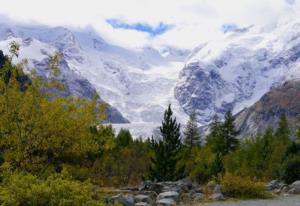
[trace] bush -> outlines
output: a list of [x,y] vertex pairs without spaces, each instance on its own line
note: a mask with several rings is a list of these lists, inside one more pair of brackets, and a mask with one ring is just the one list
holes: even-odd
[[287,158],[287,159],[284,163],[282,167],[281,174],[281,179],[285,181],[286,183],[290,184],[297,180],[300,180],[300,156],[293,156],[289,158]]
[[7,177],[4,177],[3,182],[0,186],[0,204],[7,206],[14,206],[18,205],[27,206],[43,205],[58,206],[80,206],[84,205],[91,206],[100,206],[105,205],[101,202],[93,199],[95,193],[93,190],[92,185],[87,182],[82,182],[76,181],[66,178],[61,175],[53,175],[49,177],[45,180],[40,179],[30,174],[24,173],[14,173]]
[[234,176],[234,175],[228,173],[226,174],[225,174],[221,180],[221,183],[223,187],[222,189],[225,194],[232,197],[243,198],[266,198],[268,197],[265,189],[265,184],[261,182],[258,182],[253,180],[249,177]]

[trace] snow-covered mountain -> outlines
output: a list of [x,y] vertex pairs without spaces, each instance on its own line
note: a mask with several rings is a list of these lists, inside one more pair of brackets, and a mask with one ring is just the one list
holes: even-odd
[[[0,47],[6,54],[8,51],[8,46],[11,41],[16,41],[21,44],[19,60],[25,58],[29,60],[29,67],[37,70],[39,74],[47,75],[43,69],[47,56],[57,51],[64,53],[64,65],[62,65],[62,75],[61,80],[66,83],[72,89],[71,93],[77,95],[88,97],[96,92],[100,94],[101,98],[120,111],[124,118],[128,119],[131,123],[147,123],[156,124],[160,122],[163,115],[164,110],[169,103],[172,103],[175,113],[183,119],[186,117],[185,113],[181,110],[177,101],[174,97],[174,88],[177,81],[179,72],[182,68],[183,62],[189,53],[187,50],[182,50],[166,46],[156,49],[149,46],[144,48],[136,49],[130,49],[111,44],[103,39],[92,28],[74,29],[59,27],[52,27],[37,25],[17,25],[0,23]],[[126,123],[125,119],[121,119],[120,123]]]
[[63,73],[60,79],[71,87],[68,95],[78,95],[88,97],[96,93],[100,94],[101,98],[120,111],[123,117],[114,109],[111,116],[118,116],[112,122],[125,123],[127,118],[131,124],[127,125],[116,125],[116,128],[128,127],[137,135],[149,136],[154,128],[159,125],[165,108],[170,102],[173,106],[174,113],[183,124],[186,120],[188,114],[195,110],[199,117],[200,123],[207,124],[215,113],[222,115],[228,110],[232,110],[236,113],[258,101],[266,92],[288,80],[300,78],[300,21],[293,21],[281,23],[271,27],[263,27],[251,26],[225,33],[222,39],[200,44],[191,52],[166,46],[159,48],[147,47],[136,49],[131,49],[111,44],[103,39],[92,28],[74,29],[59,27],[17,25],[0,23],[0,49],[7,51],[9,42],[15,40],[21,44],[21,50],[20,59],[25,58],[29,59],[29,68],[33,68],[43,75],[47,75],[43,69],[47,55],[57,51],[63,52],[64,56]]
[[224,34],[224,38],[219,40],[206,43],[199,46],[191,53],[181,73],[175,89],[175,96],[186,113],[190,113],[195,109],[202,124],[207,124],[215,113],[222,115],[228,110],[232,110],[236,113],[258,101],[262,96],[272,88],[276,86],[281,85],[284,81],[300,77],[300,21],[289,21],[291,22],[280,23],[275,26],[260,28],[252,26]]

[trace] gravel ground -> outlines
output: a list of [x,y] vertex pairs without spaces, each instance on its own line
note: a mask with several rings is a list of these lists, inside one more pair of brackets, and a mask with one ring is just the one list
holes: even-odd
[[300,196],[294,196],[290,197],[280,198],[269,200],[255,200],[247,201],[229,202],[219,202],[213,203],[199,204],[196,206],[300,206]]

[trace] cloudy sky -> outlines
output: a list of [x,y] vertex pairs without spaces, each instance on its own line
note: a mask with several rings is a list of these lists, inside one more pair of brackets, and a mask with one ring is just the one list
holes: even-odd
[[92,26],[107,40],[116,44],[128,47],[138,47],[148,45],[170,45],[183,48],[192,48],[204,41],[210,40],[218,37],[231,28],[248,26],[253,24],[258,25],[272,25],[284,19],[292,18],[296,18],[300,12],[300,0],[0,0],[0,15],[4,15],[14,20],[29,23],[40,23],[55,26],[59,25],[73,27],[81,27]]

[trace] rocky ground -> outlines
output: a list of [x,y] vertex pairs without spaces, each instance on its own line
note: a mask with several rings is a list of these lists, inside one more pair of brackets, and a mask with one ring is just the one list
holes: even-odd
[[[222,194],[222,185],[217,184],[214,182],[210,182],[205,186],[201,186],[186,179],[173,182],[155,182],[147,181],[142,183],[140,187],[132,188],[124,188],[123,190],[119,190],[120,193],[105,200],[109,204],[118,203],[123,206],[164,206],[187,205],[227,206],[300,206],[300,196],[293,196],[299,194],[300,194],[300,181],[296,181],[289,185],[277,180],[273,180],[266,185],[266,191],[278,198],[264,200],[242,201],[234,202],[225,201],[230,199],[230,195]],[[208,200],[214,203],[207,203]]]

